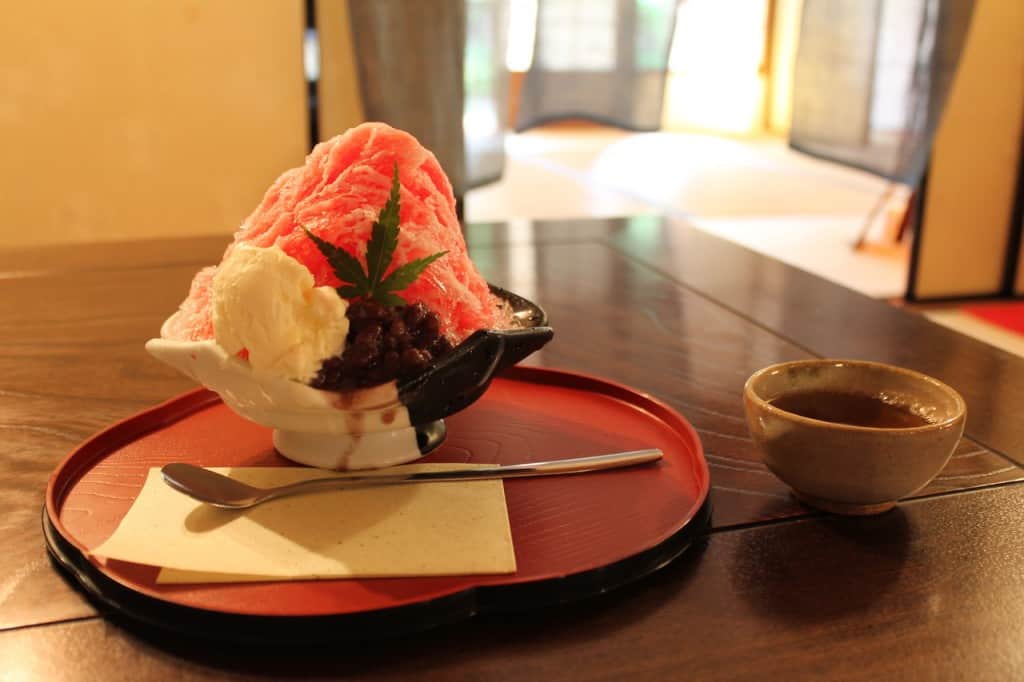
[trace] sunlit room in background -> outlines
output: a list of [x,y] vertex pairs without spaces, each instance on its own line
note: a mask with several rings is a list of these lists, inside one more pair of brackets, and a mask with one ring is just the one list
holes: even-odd
[[[507,162],[503,181],[468,192],[466,203],[467,219],[484,221],[501,218],[555,218],[579,214],[603,216],[642,212],[675,215],[713,232],[875,296],[899,296],[906,282],[907,249],[896,233],[906,207],[907,193],[898,185],[855,170],[816,161],[785,148],[792,113],[793,75],[801,16],[801,0],[689,0],[679,4],[674,33],[667,32],[660,12],[674,3],[655,0],[636,2],[636,70],[641,70],[663,50],[668,50],[668,69],[657,131],[636,133],[584,120],[554,122],[506,137]],[[604,70],[615,67],[615,50],[620,47],[615,0],[541,3],[552,25],[564,27],[550,39],[558,48],[545,56],[551,69]],[[524,74],[533,62],[539,6],[535,0],[518,0],[509,4],[506,61],[509,72],[509,121],[514,127]],[[494,130],[498,120],[490,102],[477,102],[468,94],[464,126],[480,133]],[[877,94],[876,107],[884,115],[884,100],[900,95],[898,87]]]
[[[1019,294],[1024,278],[1008,264],[1015,259],[1011,225],[1019,149],[1004,142],[1020,136],[1018,18],[1013,0],[976,2],[970,24],[963,5],[917,0],[867,2],[788,0],[591,1],[519,0],[508,4],[506,63],[509,72],[507,117],[506,162],[501,182],[469,190],[465,206],[469,220],[517,219],[531,219],[642,214],[670,216],[876,298],[908,302]],[[921,311],[939,322],[981,335],[1000,347],[1021,350],[1012,336],[983,326],[957,309],[925,304]],[[623,99],[661,98],[658,116],[618,111],[610,122],[590,110],[617,111],[593,91],[618,91]],[[529,80],[542,72],[556,116],[539,118]],[[469,105],[466,130],[497,122]],[[661,68],[664,90],[655,94],[644,80]],[[586,83],[597,72],[613,77],[586,93]],[[581,116],[570,115],[574,90],[581,90]],[[930,239],[916,239],[916,226],[926,220]],[[972,232],[981,223],[996,226],[983,236]],[[674,32],[664,30],[673,9]],[[924,195],[925,182],[940,189]]]

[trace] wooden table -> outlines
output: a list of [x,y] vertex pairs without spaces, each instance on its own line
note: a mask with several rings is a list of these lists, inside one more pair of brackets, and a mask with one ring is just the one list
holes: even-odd
[[[205,238],[0,252],[0,538],[0,679],[216,679],[357,676],[379,679],[775,679],[1022,679],[1024,673],[1024,460],[1024,360],[677,223],[645,217],[520,225],[482,224],[467,229],[472,254],[489,280],[544,304],[556,329],[556,339],[535,358],[539,364],[599,374],[649,392],[678,409],[700,432],[712,473],[713,528],[699,548],[652,576],[600,598],[541,611],[489,616],[390,641],[312,649],[227,646],[147,630],[102,616],[58,572],[45,555],[39,512],[48,474],[74,445],[110,423],[192,387],[188,380],[144,354],[143,345],[180,301],[196,268],[218,260],[226,239]],[[928,488],[890,513],[865,519],[838,518],[807,510],[761,465],[744,426],[740,393],[747,375],[764,365],[809,356],[856,357],[897,363],[935,375],[963,392],[970,410],[966,435],[948,466]]]

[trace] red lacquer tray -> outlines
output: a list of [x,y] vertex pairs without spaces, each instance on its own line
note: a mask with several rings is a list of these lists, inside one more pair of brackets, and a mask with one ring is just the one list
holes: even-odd
[[697,435],[681,415],[658,401],[626,387],[592,377],[547,369],[516,367],[497,378],[479,402],[449,418],[447,442],[421,461],[509,464],[656,447],[666,455],[658,465],[578,475],[504,481],[518,570],[512,575],[333,580],[229,584],[157,585],[155,567],[115,561],[103,564],[86,553],[111,535],[141,489],[149,469],[177,460],[205,466],[293,466],[273,450],[270,430],[239,418],[205,388],[187,393],[108,428],[74,450],[52,474],[47,491],[43,525],[49,550],[92,598],[124,615],[156,625],[207,636],[276,641],[334,638],[346,630],[363,636],[424,628],[490,610],[511,609],[561,602],[597,594],[647,575],[683,553],[708,522],[709,473]]

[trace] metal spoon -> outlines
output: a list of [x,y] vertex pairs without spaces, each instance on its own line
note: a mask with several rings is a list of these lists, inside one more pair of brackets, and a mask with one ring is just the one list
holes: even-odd
[[258,488],[201,467],[185,463],[166,464],[161,470],[165,482],[173,488],[195,499],[217,507],[232,509],[243,509],[283,496],[317,491],[427,482],[480,480],[572,474],[649,463],[661,459],[663,453],[655,448],[596,456],[471,469],[437,470],[428,472],[377,474],[313,479],[272,488]]

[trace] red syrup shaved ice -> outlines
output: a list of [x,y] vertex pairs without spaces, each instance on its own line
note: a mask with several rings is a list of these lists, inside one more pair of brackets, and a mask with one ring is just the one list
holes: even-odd
[[[479,329],[502,329],[514,326],[510,309],[493,294],[469,257],[456,212],[452,187],[435,157],[411,135],[382,123],[364,123],[316,146],[301,167],[286,171],[271,185],[258,207],[245,219],[224,254],[225,259],[242,243],[264,248],[276,245],[311,271],[316,286],[338,287],[341,283],[328,262],[302,228],[353,255],[365,266],[365,253],[374,222],[388,198],[396,166],[400,184],[400,236],[387,274],[404,264],[446,250],[446,255],[435,261],[400,294],[409,304],[422,303],[437,315],[441,333],[454,345]],[[204,268],[194,276],[189,294],[162,332],[166,339],[196,341],[214,338],[211,302],[212,281],[218,266]]]

